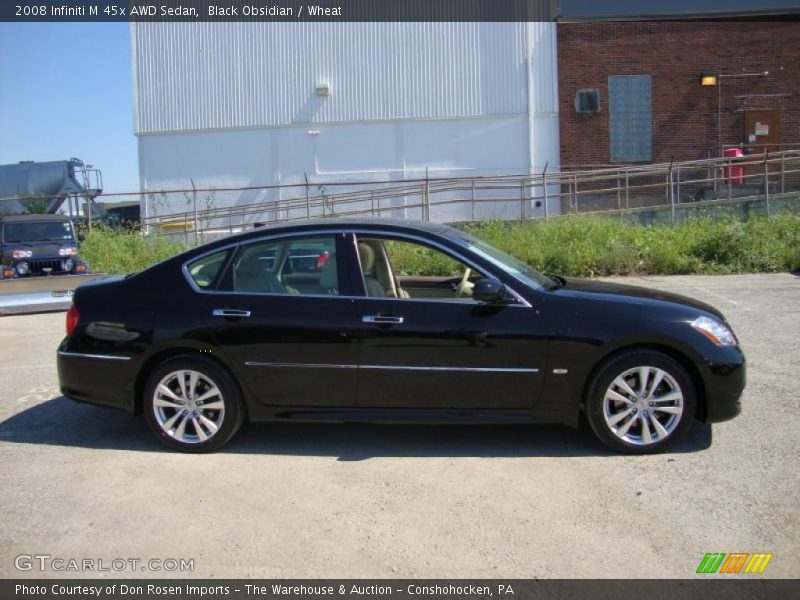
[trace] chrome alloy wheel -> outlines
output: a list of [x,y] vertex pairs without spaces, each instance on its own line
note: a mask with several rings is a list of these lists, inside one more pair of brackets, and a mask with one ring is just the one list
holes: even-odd
[[645,446],[665,440],[678,427],[684,410],[684,396],[676,380],[668,372],[656,367],[642,366],[626,370],[612,381],[605,393],[603,403],[603,412],[606,424],[617,437],[628,443],[640,446]]
[[224,419],[225,409],[224,399],[218,386],[206,375],[194,370],[181,370],[168,373],[157,385],[154,392],[152,406],[156,421],[165,433],[180,442],[190,444],[205,442],[217,433]]

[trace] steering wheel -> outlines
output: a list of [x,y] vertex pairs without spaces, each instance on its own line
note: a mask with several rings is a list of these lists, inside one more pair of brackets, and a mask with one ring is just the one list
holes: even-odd
[[455,294],[455,298],[468,298],[472,296],[472,291],[474,284],[468,280],[472,272],[471,268],[465,268],[464,273],[456,289]]

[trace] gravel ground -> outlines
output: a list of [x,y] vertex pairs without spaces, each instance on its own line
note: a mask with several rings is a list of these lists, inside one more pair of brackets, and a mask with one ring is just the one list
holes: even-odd
[[[800,351],[800,277],[789,274],[768,275],[659,277],[632,280],[637,284],[684,293],[709,302],[725,312],[741,340],[750,365],[742,416],[711,428],[695,424],[686,441],[671,454],[643,457],[619,456],[606,452],[588,432],[558,427],[498,426],[408,426],[265,424],[247,426],[222,453],[196,456],[168,452],[150,436],[143,419],[104,409],[74,404],[58,395],[54,353],[63,331],[64,313],[0,318],[0,512],[0,577],[65,575],[60,572],[16,571],[14,558],[21,554],[46,554],[60,558],[127,559],[194,559],[194,577],[541,577],[689,577],[706,552],[773,552],[765,577],[800,577],[799,473],[798,430]],[[184,576],[189,573],[144,572],[140,569],[86,574],[82,576]]]

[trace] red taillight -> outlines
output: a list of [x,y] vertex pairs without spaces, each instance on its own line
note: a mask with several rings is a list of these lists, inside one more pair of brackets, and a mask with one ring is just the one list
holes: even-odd
[[321,254],[320,254],[316,262],[316,269],[317,271],[321,270],[324,265],[326,264],[330,257],[330,252],[325,251]]
[[76,306],[72,305],[67,312],[66,317],[66,334],[71,336],[77,326],[80,317],[79,312]]

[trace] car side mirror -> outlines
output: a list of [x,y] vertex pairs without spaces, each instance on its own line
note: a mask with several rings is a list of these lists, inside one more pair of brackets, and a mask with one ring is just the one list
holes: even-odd
[[513,302],[513,298],[506,288],[505,284],[498,280],[493,278],[482,278],[475,282],[472,292],[472,298],[481,302],[493,304],[508,304]]

